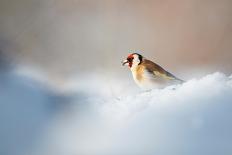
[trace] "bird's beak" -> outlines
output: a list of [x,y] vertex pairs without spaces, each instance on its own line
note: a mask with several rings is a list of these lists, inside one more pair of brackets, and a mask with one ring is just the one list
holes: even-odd
[[122,60],[122,64],[123,66],[128,63],[129,63],[128,60],[124,60],[123,62]]

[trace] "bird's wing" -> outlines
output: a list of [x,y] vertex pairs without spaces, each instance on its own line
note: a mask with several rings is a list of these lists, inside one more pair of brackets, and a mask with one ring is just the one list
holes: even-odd
[[151,73],[157,77],[165,78],[166,79],[173,80],[184,81],[182,80],[181,80],[176,77],[172,74],[162,68],[162,67],[155,63],[149,60],[145,59],[144,58],[143,64],[147,66],[146,68],[149,73]]

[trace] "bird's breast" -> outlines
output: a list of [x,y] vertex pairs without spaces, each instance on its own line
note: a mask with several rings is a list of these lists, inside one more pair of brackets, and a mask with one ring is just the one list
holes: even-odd
[[139,70],[135,69],[130,71],[132,71],[133,78],[136,84],[141,87],[143,83],[144,79],[143,74],[143,70]]
[[133,78],[135,82],[139,87],[144,89],[148,89],[152,87],[154,87],[154,83],[152,79],[153,79],[155,78],[151,76],[153,75],[149,75],[143,67],[138,67],[136,68],[135,68],[131,70],[132,72]]
[[145,89],[159,88],[163,88],[167,83],[168,82],[164,79],[157,77],[153,74],[149,72],[144,68],[142,67],[138,67],[140,68],[131,69],[133,77],[133,78],[135,82],[140,88]]

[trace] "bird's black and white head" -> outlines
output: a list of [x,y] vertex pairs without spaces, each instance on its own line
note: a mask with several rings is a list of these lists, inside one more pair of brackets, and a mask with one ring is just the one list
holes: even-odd
[[136,67],[141,64],[143,57],[143,56],[137,53],[131,53],[133,54],[129,54],[126,60],[125,59],[122,63],[123,66],[126,65],[130,68],[131,68],[131,69]]

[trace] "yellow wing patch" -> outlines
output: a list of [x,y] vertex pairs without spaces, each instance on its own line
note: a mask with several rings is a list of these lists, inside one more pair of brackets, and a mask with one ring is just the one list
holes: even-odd
[[175,78],[171,76],[169,76],[166,74],[161,73],[157,71],[153,71],[153,72],[156,76],[161,77],[167,79],[174,80]]

